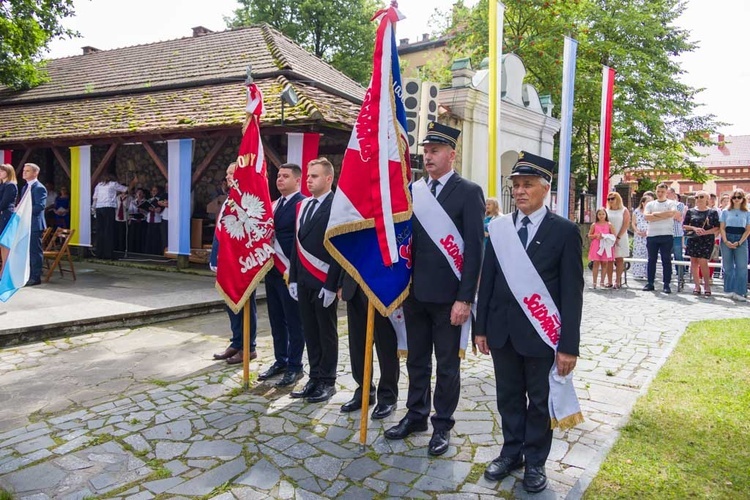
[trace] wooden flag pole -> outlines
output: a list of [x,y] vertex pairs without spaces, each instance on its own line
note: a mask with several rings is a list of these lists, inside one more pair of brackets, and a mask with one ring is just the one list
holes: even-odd
[[250,345],[251,316],[250,315],[250,298],[245,303],[243,309],[243,386],[245,389],[249,389],[249,379]]
[[372,303],[368,302],[367,322],[365,344],[364,377],[361,388],[362,394],[362,405],[360,427],[360,444],[361,448],[365,448],[367,437],[370,391],[372,376],[373,343],[375,310]]

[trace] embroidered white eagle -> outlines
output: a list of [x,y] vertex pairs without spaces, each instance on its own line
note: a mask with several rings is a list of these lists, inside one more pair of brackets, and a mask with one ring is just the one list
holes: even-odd
[[236,215],[230,214],[225,215],[222,219],[222,223],[231,237],[240,240],[247,238],[246,247],[250,248],[252,244],[265,238],[272,229],[273,222],[270,218],[267,222],[262,220],[266,213],[264,205],[260,198],[249,193],[243,193],[241,199],[241,206],[238,206],[233,200],[229,200],[227,204]]

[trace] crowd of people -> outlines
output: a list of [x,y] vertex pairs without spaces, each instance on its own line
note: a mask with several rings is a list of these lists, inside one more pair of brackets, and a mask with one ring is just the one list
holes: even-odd
[[[266,275],[265,284],[275,361],[258,375],[261,381],[277,378],[276,387],[290,387],[304,377],[302,359],[306,347],[309,365],[307,382],[289,394],[310,404],[328,401],[336,391],[338,344],[336,308],[340,299],[346,301],[352,374],[358,386],[351,398],[340,407],[343,414],[363,410],[363,390],[369,393],[373,419],[383,419],[397,410],[399,374],[397,331],[406,326],[408,386],[405,417],[384,432],[385,439],[398,440],[427,430],[431,420],[433,434],[427,446],[429,455],[438,456],[447,452],[461,388],[460,364],[472,323],[475,347],[493,358],[504,440],[499,456],[486,467],[485,478],[498,482],[518,468],[524,468],[523,488],[533,493],[547,488],[545,465],[552,444],[552,429],[563,416],[550,414],[548,399],[558,402],[558,396],[550,396],[550,369],[554,366],[561,381],[568,380],[578,357],[583,288],[582,240],[575,224],[550,212],[543,204],[550,188],[554,162],[523,152],[511,173],[517,209],[511,216],[501,217],[497,200],[484,200],[482,189],[453,170],[459,130],[432,122],[423,141],[426,178],[413,184],[412,284],[403,306],[403,325],[376,312],[374,338],[380,369],[379,381],[363,388],[365,338],[368,298],[355,279],[332,258],[323,243],[333,200],[333,164],[323,157],[308,163],[306,181],[311,197],[300,195],[301,166],[289,163],[280,166],[275,184],[282,196],[273,203],[273,214],[276,238],[274,268]],[[546,322],[530,318],[516,288],[521,286],[562,322],[553,336],[559,343],[544,340]],[[228,348],[213,357],[231,364],[243,362],[242,317],[227,307],[233,336]],[[514,241],[514,266],[504,260],[499,241]],[[440,241],[461,241],[458,262],[445,251]],[[213,243],[211,266],[217,271],[218,242]],[[255,328],[251,330],[250,360],[255,359]],[[234,163],[227,168],[228,186],[233,186]],[[515,263],[523,263],[521,276]],[[433,380],[433,358],[437,364]]]
[[[608,194],[607,207],[598,209],[596,222],[592,224],[588,236],[591,241],[589,259],[593,264],[593,288],[605,288],[621,288],[624,259],[631,256],[627,228],[633,231],[631,272],[635,279],[647,281],[643,291],[654,291],[658,258],[662,263],[663,286],[662,291],[667,294],[671,293],[673,268],[680,286],[685,283],[685,275],[690,275],[694,285],[692,293],[697,296],[712,296],[713,277],[718,273],[708,262],[722,262],[719,269],[724,280],[724,293],[734,300],[745,301],[747,297],[748,277],[748,238],[750,234],[750,196],[741,189],[734,189],[731,194],[722,195],[717,205],[717,196],[701,190],[694,193],[695,205],[690,208],[682,201],[682,197],[672,188],[661,182],[654,192],[646,191],[631,215],[623,205],[620,195],[614,192]],[[686,256],[690,263],[683,261]],[[611,283],[614,274],[615,284]]]

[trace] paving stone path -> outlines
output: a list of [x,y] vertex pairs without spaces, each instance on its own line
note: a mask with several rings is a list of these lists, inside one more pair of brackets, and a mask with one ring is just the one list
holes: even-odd
[[[256,383],[248,393],[240,388],[241,370],[205,359],[226,344],[225,337],[207,333],[227,330],[225,315],[211,315],[201,318],[177,321],[153,327],[103,332],[0,351],[0,415],[6,414],[0,425],[0,485],[19,499],[150,498],[283,499],[350,498],[437,498],[442,500],[529,497],[520,487],[520,472],[496,484],[482,478],[483,467],[499,453],[502,440],[490,357],[468,354],[462,365],[462,390],[449,452],[436,459],[426,454],[430,431],[394,443],[382,439],[383,430],[403,417],[407,378],[403,364],[399,408],[388,420],[371,422],[366,450],[359,447],[359,411],[351,415],[339,413],[339,406],[350,398],[355,385],[350,374],[345,321],[340,320],[340,346],[338,392],[328,404],[305,404],[267,383]],[[537,498],[578,498],[592,479],[636,400],[655,375],[690,321],[750,316],[750,306],[717,296],[705,298],[683,294],[663,295],[626,289],[618,291],[586,291],[584,306],[584,333],[575,382],[587,422],[567,432],[556,432],[547,468],[551,486]],[[261,366],[266,367],[274,360],[266,323],[262,323],[259,347]],[[96,391],[108,366],[108,379],[128,381]],[[26,391],[28,400],[38,397],[37,413],[29,414],[29,402],[19,396]],[[83,391],[91,397],[70,398],[68,393]],[[40,392],[39,378],[47,388]]]

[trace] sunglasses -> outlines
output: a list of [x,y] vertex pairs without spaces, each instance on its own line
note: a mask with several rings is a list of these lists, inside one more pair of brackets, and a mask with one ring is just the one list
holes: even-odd
[[742,196],[732,196],[733,201],[734,199],[741,200],[745,198]]
[[701,199],[706,198],[706,196],[704,195],[699,195],[697,196],[696,197],[696,198]]
[[614,197],[610,197],[606,199],[609,201],[613,201],[617,199]]

